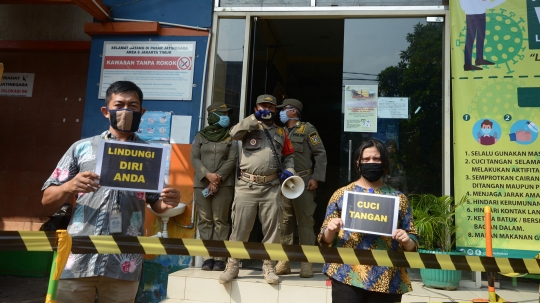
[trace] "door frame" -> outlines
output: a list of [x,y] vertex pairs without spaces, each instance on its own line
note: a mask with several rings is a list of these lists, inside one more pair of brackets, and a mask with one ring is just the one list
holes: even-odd
[[240,107],[239,120],[243,119],[250,110],[246,108],[247,101],[247,80],[249,76],[251,40],[252,22],[253,17],[264,19],[308,19],[312,18],[321,19],[340,19],[366,17],[374,18],[421,17],[444,17],[443,58],[443,129],[442,168],[443,172],[442,187],[444,195],[451,195],[453,191],[451,186],[452,182],[452,176],[451,157],[452,153],[451,108],[451,98],[450,51],[451,47],[450,34],[450,14],[448,6],[386,6],[376,7],[360,6],[358,7],[248,7],[215,7],[211,32],[210,60],[208,62],[208,69],[207,92],[205,102],[205,107],[210,104],[213,96],[215,63],[218,29],[220,19],[225,18],[245,19],[244,46],[242,73],[242,82],[240,98]]

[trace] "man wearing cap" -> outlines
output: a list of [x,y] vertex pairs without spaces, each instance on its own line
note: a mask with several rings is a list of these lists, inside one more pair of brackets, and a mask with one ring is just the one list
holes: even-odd
[[[241,159],[239,165],[241,172],[235,188],[235,197],[233,203],[231,216],[232,220],[232,231],[229,240],[247,242],[257,216],[261,221],[264,237],[262,243],[280,243],[281,206],[280,178],[285,179],[294,175],[293,148],[283,128],[275,125],[272,119],[276,112],[276,98],[270,95],[262,95],[257,98],[254,114],[247,117],[231,129],[231,135],[234,140],[242,141]],[[229,258],[225,271],[219,276],[219,282],[223,284],[231,281],[238,276],[239,268],[239,259]],[[266,282],[270,284],[275,284],[279,282],[279,278],[274,271],[274,262],[270,260],[263,260],[263,275]]]
[[[195,170],[194,187],[194,197],[197,207],[198,229],[201,240],[226,240],[229,232],[228,214],[233,197],[234,185],[234,171],[238,154],[236,142],[232,140],[229,131],[229,115],[232,111],[224,102],[217,102],[210,105],[207,109],[208,113],[207,120],[209,125],[197,133],[192,144],[191,161]],[[224,271],[225,267],[225,257],[217,257],[205,256],[202,266],[202,270]]]
[[[281,244],[293,245],[293,232],[295,223],[298,227],[299,245],[315,245],[315,236],[313,228],[314,222],[313,216],[316,206],[314,199],[315,195],[315,191],[318,187],[318,182],[324,182],[325,178],[327,159],[324,146],[316,129],[311,123],[301,121],[301,113],[303,106],[299,100],[293,99],[285,99],[282,105],[277,107],[283,109],[280,112],[280,120],[286,125],[286,132],[292,143],[295,153],[295,170],[298,176],[302,177],[306,185],[306,188],[299,197],[293,200],[283,197],[283,221],[281,227]],[[307,262],[301,262],[300,277],[309,278],[313,276],[312,264]],[[276,267],[276,274],[290,274],[291,272],[289,261],[279,261]]]

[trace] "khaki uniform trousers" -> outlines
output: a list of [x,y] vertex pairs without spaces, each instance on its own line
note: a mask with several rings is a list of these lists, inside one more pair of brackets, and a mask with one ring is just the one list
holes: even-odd
[[[230,226],[228,220],[229,211],[233,197],[234,188],[231,186],[226,186],[224,187],[220,187],[216,193],[207,197],[203,196],[201,188],[194,188],[194,194],[198,217],[197,220],[197,225],[201,240],[227,240]],[[227,257],[216,257],[213,259],[218,260],[225,261]],[[204,256],[203,261],[214,257]]]
[[281,195],[279,179],[275,179],[270,183],[261,185],[255,184],[250,184],[242,180],[238,180],[236,186],[235,198],[233,203],[231,216],[233,225],[230,241],[238,241],[247,242],[255,221],[257,214],[262,225],[262,229],[264,237],[262,243],[280,243],[280,227],[282,214],[281,205]]
[[[70,279],[60,279],[58,285],[57,302],[62,303],[70,303],[74,302],[87,303],[92,303],[96,302],[100,303],[131,303],[135,301],[136,294],[138,289],[139,281],[129,281],[116,279],[103,276],[97,276],[95,277],[90,277]],[[98,300],[96,301],[96,292],[98,296]]]
[[317,204],[314,201],[315,191],[305,189],[303,193],[297,198],[292,200],[283,197],[282,208],[283,206],[283,221],[281,227],[281,244],[293,245],[293,240],[294,226],[297,225],[298,227],[299,245],[315,245],[314,222],[313,215]]

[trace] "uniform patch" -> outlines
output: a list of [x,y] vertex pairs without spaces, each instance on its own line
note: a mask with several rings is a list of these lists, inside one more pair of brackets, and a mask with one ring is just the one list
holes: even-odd
[[251,139],[249,142],[250,145],[255,146],[257,144],[257,140],[255,139]]
[[322,143],[322,142],[317,132],[313,132],[309,134],[310,142],[311,140],[312,145],[316,145]]
[[295,134],[297,133],[299,134],[303,134],[305,132],[306,126],[307,125],[303,124],[296,130]]
[[283,128],[279,127],[278,127],[276,131],[278,135],[283,136],[284,136],[284,132]]

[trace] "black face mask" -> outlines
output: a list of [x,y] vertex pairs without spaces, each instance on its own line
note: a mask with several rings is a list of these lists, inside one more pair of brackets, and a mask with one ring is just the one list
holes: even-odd
[[137,111],[135,111],[128,109],[119,109],[117,110],[109,109],[110,118],[109,116],[111,127],[119,131],[126,132],[135,132],[138,130],[141,119],[142,113]]
[[370,182],[374,182],[380,179],[383,175],[384,171],[383,167],[381,163],[363,163],[359,165],[360,175],[366,179]]

